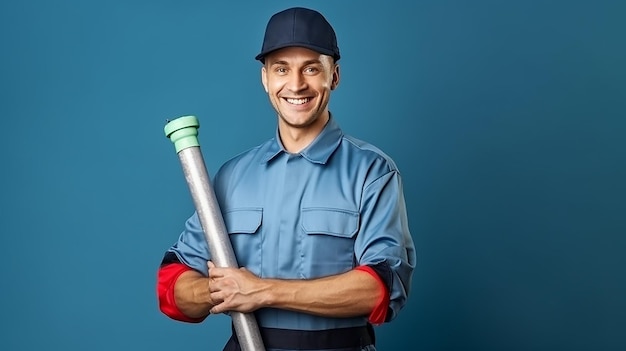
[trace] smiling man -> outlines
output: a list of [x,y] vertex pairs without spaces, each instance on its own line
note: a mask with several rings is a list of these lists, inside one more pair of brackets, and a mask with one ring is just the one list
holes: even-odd
[[287,47],[268,53],[264,58],[264,65],[262,69],[262,81],[271,102],[279,117],[278,122],[280,136],[284,147],[290,152],[298,152],[309,144],[322,130],[329,119],[328,103],[331,91],[335,89],[339,82],[339,67],[332,57],[303,47]]
[[[262,83],[277,114],[277,132],[275,137],[227,161],[215,175],[213,186],[240,268],[221,268],[213,265],[197,214],[193,214],[186,222],[178,241],[166,251],[158,273],[157,290],[161,311],[173,319],[188,322],[202,322],[208,315],[234,311],[255,314],[266,350],[376,350],[373,326],[392,321],[407,302],[416,260],[414,244],[409,230],[400,174],[393,161],[375,146],[344,134],[328,108],[331,93],[340,82],[339,59],[340,55],[334,30],[320,12],[304,8],[291,8],[273,15],[267,25],[261,52],[255,57],[263,64],[261,69]],[[237,338],[233,335],[223,350],[240,350]]]

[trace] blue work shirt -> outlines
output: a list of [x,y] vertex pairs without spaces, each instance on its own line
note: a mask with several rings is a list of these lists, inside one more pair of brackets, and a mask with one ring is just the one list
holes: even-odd
[[[411,284],[411,277],[416,262],[415,249],[409,230],[400,174],[395,164],[388,156],[372,145],[343,134],[332,116],[324,129],[310,145],[297,154],[287,152],[282,145],[277,131],[276,137],[227,161],[214,176],[213,186],[238,263],[261,278],[312,279],[346,272],[360,265],[382,265],[387,267],[388,277],[383,277],[389,286],[390,298],[387,321],[391,321],[405,304]],[[255,312],[258,324],[263,327],[289,329],[314,330],[360,326],[367,324],[367,317],[343,318],[331,318],[272,308],[263,308]],[[181,262],[207,275],[207,262],[210,256],[197,214],[195,212],[187,221],[178,241],[169,251],[175,253]]]

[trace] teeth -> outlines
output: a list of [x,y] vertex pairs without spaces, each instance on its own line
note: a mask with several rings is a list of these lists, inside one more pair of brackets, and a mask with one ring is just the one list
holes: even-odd
[[309,98],[305,98],[297,99],[288,98],[286,99],[290,104],[301,105],[309,101],[310,100]]

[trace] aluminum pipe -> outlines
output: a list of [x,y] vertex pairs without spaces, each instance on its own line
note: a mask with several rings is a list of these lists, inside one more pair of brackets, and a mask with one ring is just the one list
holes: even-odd
[[[183,116],[168,122],[164,129],[166,136],[173,142],[183,169],[184,175],[190,191],[211,255],[211,259],[216,266],[239,268],[211,183],[204,161],[197,136],[198,135],[199,121],[195,116]],[[243,351],[261,351],[265,350],[256,320],[252,313],[230,312],[236,334]]]

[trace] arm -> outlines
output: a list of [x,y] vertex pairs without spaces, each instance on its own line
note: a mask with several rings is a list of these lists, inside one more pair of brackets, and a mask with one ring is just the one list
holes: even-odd
[[206,262],[210,258],[196,212],[185,222],[185,229],[176,243],[170,250],[166,251],[158,271],[157,282],[157,292],[160,310],[170,318],[181,321],[195,323],[202,322],[207,316],[212,305],[203,291],[208,292],[208,275]]
[[209,263],[209,271],[211,299],[218,303],[211,309],[211,313],[220,313],[228,311],[250,312],[263,307],[278,308],[330,317],[341,317],[368,316],[385,296],[386,292],[379,281],[369,273],[358,270],[353,270],[340,274],[312,280],[297,280],[263,279],[257,277],[245,269],[218,268]]
[[169,317],[176,320],[193,323],[198,323],[203,321],[209,313],[210,308],[214,305],[208,296],[208,278],[184,264],[177,262],[163,264],[158,270],[157,281],[157,293],[160,310]]
[[179,276],[174,286],[174,295],[176,305],[181,313],[193,319],[204,319],[215,304],[210,296],[209,289],[209,279],[198,272],[193,270],[188,270]]
[[362,197],[360,233],[357,237],[355,245],[355,254],[360,265],[364,265],[374,268],[379,277],[384,281],[389,293],[388,309],[384,313],[383,321],[388,322],[394,319],[406,303],[410,291],[412,274],[416,263],[415,247],[408,226],[408,222],[400,175],[395,168],[388,172],[383,171],[372,172],[371,181],[367,181]]
[[373,271],[364,266],[342,274],[311,280],[296,280],[262,279],[255,276],[244,268],[217,268],[209,261],[209,278],[179,262],[160,267],[158,278],[158,293],[160,308],[165,314],[174,319],[187,322],[197,323],[202,321],[211,313],[215,314],[229,311],[250,312],[263,307],[273,307],[332,317],[345,317],[369,315],[373,323],[381,323],[384,319],[384,314],[388,300],[388,292],[382,281]]

